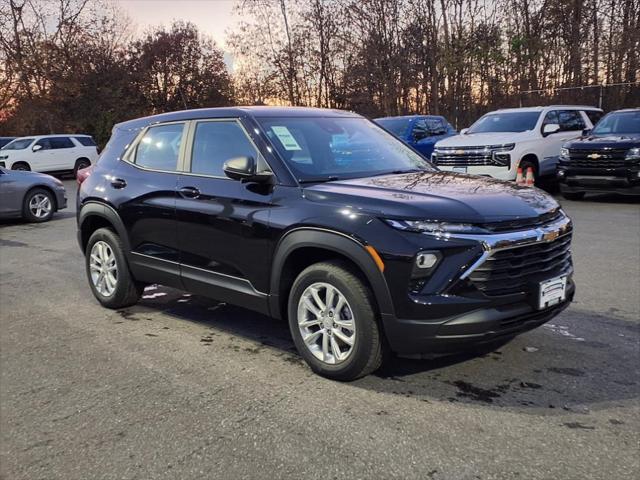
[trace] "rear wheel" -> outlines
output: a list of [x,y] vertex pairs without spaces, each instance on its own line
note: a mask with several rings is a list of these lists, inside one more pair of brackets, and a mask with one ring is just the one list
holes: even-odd
[[74,173],[74,177],[77,177],[77,174],[78,170],[81,170],[90,166],[91,162],[87,159],[85,158],[81,158],[76,161],[73,173]]
[[108,228],[100,228],[91,235],[86,248],[85,259],[87,275],[92,292],[98,301],[105,307],[114,309],[126,307],[137,303],[143,291],[143,287],[135,282],[130,272],[124,253],[122,242],[118,235]]
[[367,375],[380,367],[383,356],[383,345],[372,294],[366,284],[343,263],[338,261],[329,261],[315,264],[305,269],[297,278],[292,286],[288,308],[289,324],[293,339],[299,352],[314,372],[326,377],[338,380],[348,381]]
[[23,203],[23,217],[29,221],[39,223],[49,221],[53,216],[55,209],[55,201],[52,194],[47,190],[40,188],[36,188],[29,191],[25,197]]
[[575,200],[575,201],[583,199],[585,195],[585,192],[562,192],[563,199],[564,198],[568,200]]

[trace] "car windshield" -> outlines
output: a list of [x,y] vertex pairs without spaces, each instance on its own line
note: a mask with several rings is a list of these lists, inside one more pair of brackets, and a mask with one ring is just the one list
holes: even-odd
[[301,183],[363,177],[420,170],[436,170],[424,158],[397,139],[373,123],[363,118],[317,117],[287,117],[283,118],[259,118],[258,120],[275,148]]
[[534,129],[541,112],[502,112],[486,114],[477,121],[468,129],[467,133],[515,132],[522,132]]
[[640,134],[640,110],[635,111],[623,112],[617,112],[609,114],[600,121],[593,130],[592,133],[596,135],[613,134]]
[[398,137],[405,137],[407,133],[410,121],[409,119],[405,118],[383,118],[381,119],[376,119],[375,122]]
[[33,142],[34,138],[23,138],[21,139],[16,139],[10,142],[3,147],[2,146],[2,150],[21,150],[26,148]]

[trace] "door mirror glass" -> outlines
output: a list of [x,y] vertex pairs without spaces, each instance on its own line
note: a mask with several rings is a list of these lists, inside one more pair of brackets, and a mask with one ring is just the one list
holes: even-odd
[[42,145],[35,145],[32,147],[32,151],[35,152],[36,152],[42,149]]
[[272,173],[269,171],[257,172],[257,163],[254,157],[250,156],[238,156],[225,161],[223,169],[226,176],[234,180],[239,180],[245,182],[255,182],[262,183],[270,181],[272,177]]
[[549,135],[555,133],[557,133],[560,129],[560,124],[550,123],[543,126],[543,135]]

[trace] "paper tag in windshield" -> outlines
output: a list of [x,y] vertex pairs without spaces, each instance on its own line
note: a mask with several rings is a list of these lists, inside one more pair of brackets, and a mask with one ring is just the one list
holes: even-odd
[[291,133],[286,127],[282,126],[272,126],[271,128],[274,133],[278,138],[283,146],[287,151],[298,151],[302,150],[296,140]]

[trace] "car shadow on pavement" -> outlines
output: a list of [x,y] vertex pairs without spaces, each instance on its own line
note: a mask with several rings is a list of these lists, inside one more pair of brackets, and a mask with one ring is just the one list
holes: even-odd
[[0,219],[0,227],[7,226],[27,226],[25,227],[34,226],[45,226],[50,223],[70,218],[75,217],[75,212],[67,211],[60,211],[55,213],[51,219],[47,222],[38,223],[36,222],[30,222],[22,218],[14,218]]
[[[426,360],[415,360],[390,357],[379,371],[349,384],[353,388],[360,388],[414,399],[423,402],[454,402],[520,410],[539,415],[570,413],[585,415],[603,405],[628,401],[635,402],[639,396],[640,372],[637,362],[639,330],[637,324],[570,308],[551,322],[494,348]],[[287,323],[251,311],[164,287],[151,286],[147,288],[139,305],[119,312],[123,317],[135,319],[136,315],[144,316],[154,310],[181,319],[206,325],[213,332],[223,332],[254,342],[257,348],[268,347],[276,350],[284,361],[298,363],[301,368],[307,368],[297,353],[291,338]],[[204,334],[197,342],[205,346],[212,342],[212,334]]]

